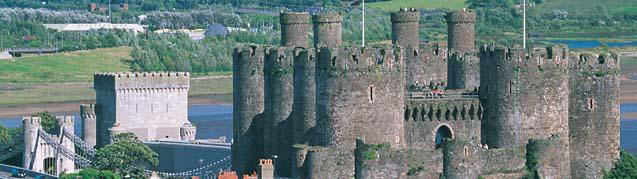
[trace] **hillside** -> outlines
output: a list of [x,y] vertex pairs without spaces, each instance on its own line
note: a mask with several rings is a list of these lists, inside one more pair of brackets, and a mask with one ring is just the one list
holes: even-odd
[[376,2],[366,3],[369,7],[382,9],[388,11],[395,11],[402,7],[425,8],[441,8],[458,9],[466,7],[465,0],[393,0],[389,1]]
[[70,52],[57,54],[16,58],[13,60],[0,60],[0,83],[10,82],[11,83],[33,83],[52,82],[56,83],[61,82],[88,82],[92,81],[92,75],[96,72],[117,72],[128,71],[129,67],[123,60],[130,59],[130,47],[117,47],[115,48],[110,48],[82,51]]
[[637,13],[637,2],[634,0],[606,0],[602,1],[596,0],[547,0],[546,2],[542,3],[533,9],[532,13],[551,13],[555,10],[560,9],[567,10],[570,16],[578,16],[597,15],[605,13],[612,16],[614,14],[624,12],[628,12],[631,14]]

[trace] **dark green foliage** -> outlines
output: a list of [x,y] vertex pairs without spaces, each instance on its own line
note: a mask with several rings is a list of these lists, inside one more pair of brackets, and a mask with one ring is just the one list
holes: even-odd
[[36,116],[41,118],[41,125],[42,129],[48,133],[55,134],[57,131],[58,127],[59,127],[54,115],[47,111],[43,112],[39,112],[32,115],[32,116]]
[[117,174],[111,171],[105,170],[99,170],[92,168],[85,168],[87,169],[83,169],[78,173],[66,174],[62,174],[59,179],[110,179],[119,179],[122,177]]
[[98,149],[93,165],[100,170],[108,170],[113,172],[122,176],[129,176],[132,178],[143,178],[147,177],[144,172],[145,166],[157,166],[159,162],[158,158],[158,154],[153,151],[147,146],[140,141],[132,133],[124,133],[116,136],[113,143]]
[[415,167],[410,167],[407,173],[407,176],[415,176],[419,174],[419,173],[424,171],[425,170],[423,166],[419,166]]
[[466,3],[471,8],[489,7],[491,8],[498,7],[510,7],[515,3],[511,0],[467,0]]
[[625,151],[621,151],[620,155],[620,159],[616,162],[614,168],[610,171],[604,172],[604,179],[630,179],[637,178],[637,161],[634,156],[629,153]]
[[379,151],[388,149],[390,145],[386,144],[365,144],[363,154],[363,158],[366,160],[374,160],[378,159]]

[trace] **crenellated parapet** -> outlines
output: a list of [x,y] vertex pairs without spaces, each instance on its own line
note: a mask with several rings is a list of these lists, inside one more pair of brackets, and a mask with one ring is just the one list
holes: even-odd
[[391,74],[392,73],[399,73],[404,70],[404,56],[401,48],[386,47],[374,48],[351,48],[348,47],[344,48],[322,48],[319,52],[319,58],[316,69],[328,71],[330,77],[348,77],[347,73],[358,73],[370,75],[375,75],[383,73]]
[[143,91],[153,89],[173,89],[177,90],[182,89],[188,90],[190,83],[190,74],[187,72],[173,72],[169,73],[163,72],[144,72],[140,73],[96,73],[94,76],[94,86],[96,90],[130,90]]
[[189,122],[185,123],[184,124],[184,125],[180,127],[180,134],[181,140],[184,140],[191,141],[195,140],[196,134],[196,127],[195,127]]
[[448,49],[451,51],[456,50],[463,53],[468,52],[473,52],[475,49],[475,28],[476,14],[474,10],[461,9],[463,10],[458,10],[447,13],[446,18],[448,26]]
[[620,143],[620,83],[621,79],[619,66],[620,62],[619,57],[615,54],[571,54],[570,81],[569,110],[570,156],[573,178],[603,178],[603,172],[612,169],[614,162],[619,159]]
[[406,62],[407,84],[409,86],[417,84],[426,86],[432,83],[439,83],[447,81],[447,50],[444,48],[440,48],[436,46],[427,47],[416,49],[405,49]]
[[96,137],[97,125],[97,119],[95,111],[95,104],[82,104],[80,107],[80,117],[82,121],[82,138],[88,145],[92,147],[96,145],[96,141],[97,135]]
[[547,138],[553,135],[568,136],[568,104],[569,86],[567,82],[569,78],[568,71],[569,66],[568,49],[564,47],[533,48],[528,51],[522,49],[498,47],[484,47],[480,49],[481,76],[489,81],[481,81],[480,88],[480,97],[486,109],[483,127],[488,145],[494,147],[511,147],[524,145],[531,138]]
[[449,52],[448,67],[448,84],[447,89],[463,89],[472,90],[477,89],[480,85],[480,58],[473,52],[462,52],[454,50]]
[[446,20],[451,23],[475,23],[476,21],[476,12],[473,10],[467,9],[464,9],[460,10],[452,11],[446,14]]

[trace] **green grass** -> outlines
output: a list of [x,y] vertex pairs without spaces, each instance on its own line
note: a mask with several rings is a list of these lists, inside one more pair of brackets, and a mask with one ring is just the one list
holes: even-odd
[[115,48],[110,48],[82,51],[63,53],[57,54],[16,58],[12,60],[6,60],[0,61],[0,83],[44,83],[77,82],[91,82],[94,72],[122,72],[130,70],[128,66],[123,60],[130,60],[130,47],[117,47]]
[[0,106],[17,106],[27,104],[52,103],[61,102],[76,101],[95,100],[95,93],[90,84],[67,84],[59,83],[61,84],[34,85],[28,85],[26,89],[0,91]]
[[387,11],[397,11],[400,7],[423,8],[441,8],[458,9],[466,7],[465,0],[392,0],[390,1],[377,2],[365,3],[368,7],[381,9]]

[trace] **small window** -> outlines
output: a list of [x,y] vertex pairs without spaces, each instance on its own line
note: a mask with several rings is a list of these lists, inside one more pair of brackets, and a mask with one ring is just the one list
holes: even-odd
[[369,98],[370,102],[373,102],[374,100],[374,88],[375,87],[371,86],[369,88]]
[[466,145],[464,148],[464,155],[468,155],[469,153],[469,149]]
[[592,110],[594,109],[596,104],[594,103],[596,103],[594,99],[592,98],[588,98],[587,103],[587,108],[588,110]]

